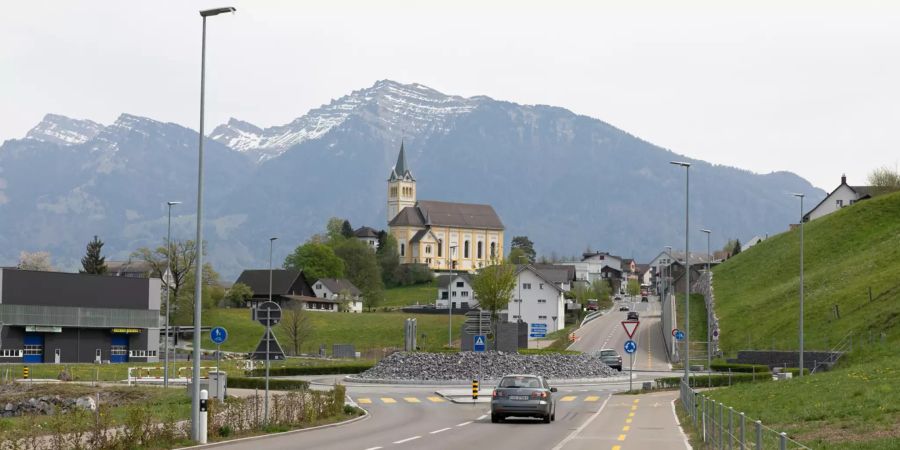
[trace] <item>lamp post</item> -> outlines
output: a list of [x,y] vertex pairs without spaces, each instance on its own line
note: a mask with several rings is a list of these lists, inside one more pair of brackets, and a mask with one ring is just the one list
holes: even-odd
[[668,264],[664,268],[663,292],[664,298],[666,298],[669,290],[669,283],[671,264],[671,260],[672,256],[671,254],[672,250],[672,246],[665,246],[667,253],[666,252]]
[[191,420],[192,436],[195,441],[200,441],[201,433],[199,421],[200,417],[200,390],[199,379],[200,367],[202,284],[203,257],[202,221],[203,177],[204,116],[205,83],[206,18],[220,14],[237,11],[232,6],[199,11],[202,18],[201,84],[200,95],[200,113],[198,159],[198,181],[196,235],[195,245],[197,254],[195,260],[196,267],[194,305],[193,356],[192,387],[192,413]]
[[690,370],[690,351],[689,347],[690,337],[689,309],[690,301],[690,258],[689,235],[689,171],[691,164],[687,162],[677,161],[671,161],[670,164],[680,166],[685,168],[686,177],[685,204],[685,293],[686,297],[685,318],[685,348],[684,371],[684,382],[689,384]]
[[[522,305],[521,290],[521,284],[522,286],[520,275],[517,278],[518,292],[517,296],[518,310],[518,318],[517,323],[522,320],[522,314],[521,309]],[[523,255],[520,255],[517,259],[521,265],[522,258],[527,258]],[[518,273],[521,274],[521,271]]]
[[804,357],[804,245],[803,222],[803,204],[804,194],[799,193],[795,193],[794,196],[800,198],[800,274],[800,279],[799,294],[800,298],[799,311],[799,345],[800,349],[799,356],[799,376],[803,377]]
[[458,247],[454,245],[449,247],[449,239],[448,242],[448,262],[450,270],[448,285],[448,348],[452,348],[452,310],[453,304],[452,299],[453,275],[453,250]]
[[165,328],[164,351],[164,387],[168,388],[169,372],[169,350],[168,346],[169,336],[170,296],[171,284],[171,260],[173,252],[171,242],[171,222],[172,206],[182,203],[178,201],[168,201],[168,219],[166,244],[167,248],[167,264],[165,277],[166,277],[166,291]]
[[[270,325],[267,324],[266,337],[266,350],[265,373],[265,387],[266,397],[264,403],[264,423],[268,425],[269,409],[269,381],[270,359],[270,334],[271,332]],[[272,302],[273,269],[272,258],[274,241],[278,239],[277,237],[269,237],[270,244],[269,267],[269,278],[268,301]],[[267,319],[269,317],[267,312]]]
[[[707,287],[707,295],[711,295],[710,287],[711,285],[710,258],[710,240],[711,230],[705,229],[701,229],[700,231],[706,234],[707,240],[707,258],[706,265]],[[707,357],[707,371],[710,371],[711,363],[711,329],[710,312],[707,307]]]

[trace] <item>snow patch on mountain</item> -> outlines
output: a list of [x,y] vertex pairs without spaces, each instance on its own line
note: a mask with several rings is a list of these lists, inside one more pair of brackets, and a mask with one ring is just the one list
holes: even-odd
[[98,123],[88,120],[82,120],[69,118],[61,115],[51,114],[46,114],[40,123],[30,130],[26,135],[26,139],[30,139],[45,142],[49,142],[67,146],[81,144],[88,141],[96,136],[103,130],[104,126]]

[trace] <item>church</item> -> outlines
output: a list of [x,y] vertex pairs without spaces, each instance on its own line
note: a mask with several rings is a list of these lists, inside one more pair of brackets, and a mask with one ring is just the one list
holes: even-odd
[[397,241],[401,264],[424,264],[436,271],[458,270],[463,271],[473,271],[489,265],[495,260],[503,258],[504,227],[499,217],[490,205],[421,200],[416,199],[416,181],[407,165],[402,142],[399,154],[388,180],[387,215],[389,232]]

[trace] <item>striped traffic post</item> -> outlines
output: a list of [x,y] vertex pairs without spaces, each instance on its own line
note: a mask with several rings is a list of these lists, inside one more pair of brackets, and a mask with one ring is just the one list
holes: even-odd
[[23,379],[29,379],[30,371],[28,366],[24,366],[23,369]]
[[479,389],[479,381],[477,380],[472,380],[472,397],[473,401],[478,399]]

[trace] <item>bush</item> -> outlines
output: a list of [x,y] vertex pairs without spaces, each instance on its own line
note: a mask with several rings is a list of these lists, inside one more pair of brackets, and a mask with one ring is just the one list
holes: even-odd
[[755,373],[766,373],[771,371],[767,365],[749,364],[725,363],[711,363],[711,369],[718,372],[729,372]]
[[[793,378],[794,377],[798,377],[800,369],[798,368],[785,368],[787,369],[783,369],[783,372],[791,373]],[[808,375],[810,374],[810,370],[806,368],[803,369],[803,373],[804,375]]]
[[[236,377],[230,376],[227,379],[227,386],[231,388],[246,388],[251,389],[256,388],[265,389],[265,378]],[[308,389],[309,382],[302,380],[269,379],[269,388],[276,390],[287,390]]]
[[405,264],[397,267],[394,273],[394,282],[396,285],[405,286],[431,282],[434,278],[434,274],[428,266],[424,264]]
[[[698,375],[691,378],[691,385],[696,388],[703,387],[714,387],[727,386],[731,384],[767,381],[773,380],[769,374],[743,373],[736,373],[732,375],[716,375],[708,376]],[[655,380],[659,388],[678,388],[683,377],[670,377],[660,378]]]
[[[360,373],[374,366],[373,362],[359,362],[357,363],[345,363],[319,366],[285,367],[270,368],[269,372],[271,376],[286,376],[309,375],[351,374]],[[261,369],[256,369],[250,372],[250,376],[259,377],[265,375],[265,368]]]

